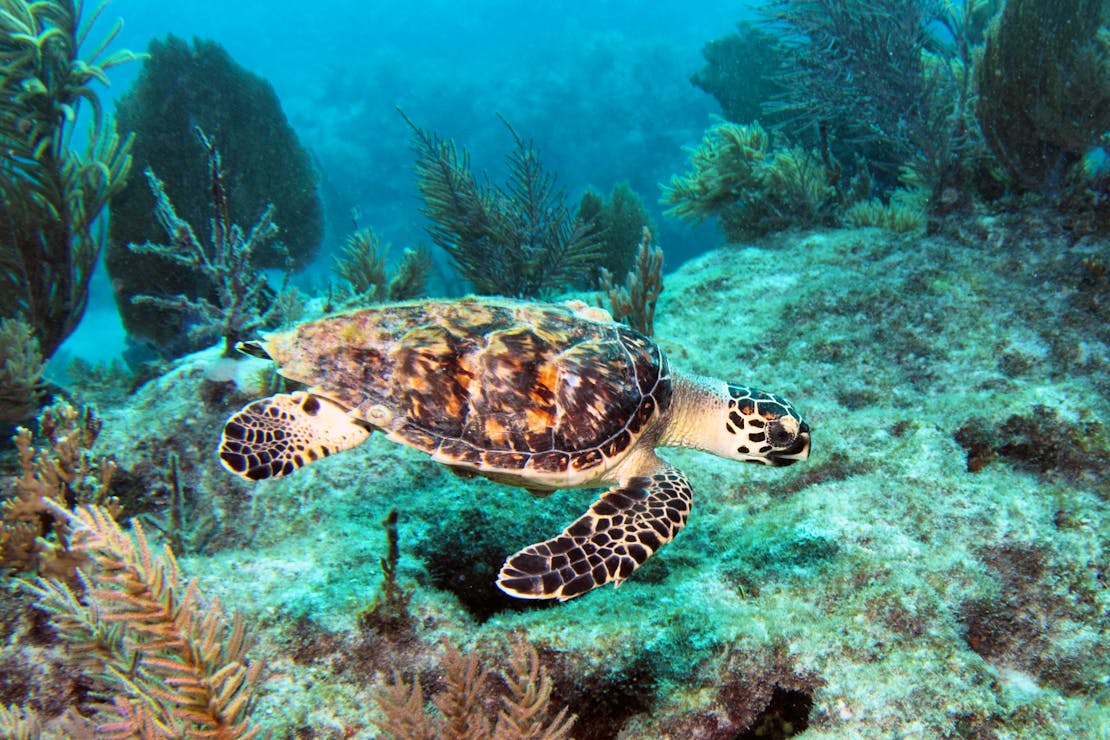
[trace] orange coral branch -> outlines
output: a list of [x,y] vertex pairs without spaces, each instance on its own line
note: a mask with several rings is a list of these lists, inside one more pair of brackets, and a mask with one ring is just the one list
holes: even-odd
[[[224,740],[256,737],[262,729],[250,723],[248,715],[253,687],[262,665],[248,660],[245,627],[238,615],[229,620],[216,599],[205,610],[195,581],[182,585],[176,560],[168,545],[160,558],[152,553],[140,522],[133,520],[133,536],[125,533],[106,509],[93,505],[79,507],[72,513],[49,501],[55,515],[65,519],[73,530],[71,549],[84,555],[90,564],[84,605],[63,582],[40,578],[32,588],[39,597],[39,605],[51,614],[60,635],[76,645],[79,653],[94,659],[94,673],[123,691],[125,706],[139,706],[141,711],[126,713],[133,732],[150,725],[169,729],[169,736],[212,737]],[[123,724],[113,722],[111,732],[119,731]]]

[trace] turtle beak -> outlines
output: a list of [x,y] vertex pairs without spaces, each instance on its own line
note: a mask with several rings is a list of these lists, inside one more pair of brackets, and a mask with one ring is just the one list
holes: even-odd
[[262,341],[238,341],[235,346],[236,350],[244,354],[261,359],[269,360],[273,359],[264,347]]
[[770,466],[783,467],[808,458],[810,450],[811,432],[810,427],[803,420],[799,426],[798,434],[793,444],[789,447],[769,453],[768,459]]

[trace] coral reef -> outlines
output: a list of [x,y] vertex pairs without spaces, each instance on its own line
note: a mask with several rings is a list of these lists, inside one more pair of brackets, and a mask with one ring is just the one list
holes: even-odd
[[[1038,211],[968,218],[959,230],[932,233],[850,229],[779,233],[754,244],[713,251],[668,273],[655,318],[655,335],[675,365],[775,385],[802,399],[817,442],[810,465],[769,474],[760,466],[724,466],[692,451],[666,451],[703,490],[685,533],[623,585],[549,608],[508,599],[491,585],[505,555],[587,505],[596,492],[567,490],[539,500],[483,479],[462,479],[376,434],[360,447],[247,491],[210,461],[221,423],[230,410],[263,393],[268,367],[254,360],[223,362],[216,347],[181,360],[106,413],[96,447],[119,456],[111,488],[168,489],[166,452],[176,452],[182,498],[214,513],[222,525],[207,545],[178,563],[202,592],[243,610],[253,635],[250,668],[263,661],[269,669],[252,690],[248,714],[279,736],[366,739],[387,733],[392,712],[445,734],[444,711],[423,699],[447,693],[491,734],[511,692],[506,679],[533,673],[529,666],[502,670],[506,644],[521,638],[534,648],[550,682],[547,724],[565,706],[577,738],[807,736],[1099,736],[1108,730],[1105,561],[1110,503],[1106,475],[1110,327],[1096,319],[1106,311],[1105,242],[1064,232]],[[75,706],[102,725],[131,721],[97,702],[123,691],[118,682],[77,676],[54,632],[23,595],[0,601],[0,704],[30,708],[48,736]],[[405,603],[405,627],[395,629],[367,614],[391,590]],[[954,435],[967,426],[990,452],[988,464],[968,473],[968,450]],[[469,693],[451,690],[446,673],[465,678],[476,654]],[[443,638],[463,652],[456,669],[445,664]],[[143,516],[144,538],[156,536]]]
[[624,285],[615,285],[608,270],[603,268],[600,287],[608,300],[610,313],[615,320],[624,321],[634,329],[650,337],[654,335],[654,314],[659,297],[663,290],[662,266],[663,262],[663,251],[657,247],[652,247],[651,231],[645,226],[642,231],[642,238],[638,249],[634,268],[628,272]]
[[533,298],[567,286],[578,276],[591,271],[599,260],[599,241],[594,225],[570,214],[551,174],[542,167],[537,149],[509,127],[516,147],[507,159],[509,175],[504,189],[479,183],[471,171],[468,152],[458,150],[453,142],[421,128],[405,117],[413,131],[412,144],[417,155],[416,170],[418,186],[424,199],[423,213],[429,218],[428,232],[433,242],[447,252],[456,268],[478,293]]
[[204,283],[215,289],[214,302],[204,295],[140,293],[131,297],[131,302],[181,314],[188,318],[187,338],[193,346],[202,346],[206,341],[216,338],[223,339],[225,357],[236,357],[235,344],[276,319],[276,305],[265,277],[255,264],[255,254],[276,238],[280,230],[273,220],[273,208],[268,206],[248,233],[231,220],[229,205],[230,196],[220,155],[215,144],[198,128],[195,133],[205,148],[208,171],[208,190],[214,215],[208,244],[201,242],[188,222],[179,217],[161,181],[151,169],[144,171],[155,199],[154,214],[169,240],[166,245],[148,242],[127,245],[133,254],[150,256],[165,264],[170,264],[201,275]]
[[[323,234],[322,206],[317,191],[318,177],[306,149],[297,140],[269,83],[235,63],[223,47],[214,41],[196,40],[191,44],[171,35],[164,40],[152,40],[138,80],[117,104],[120,129],[134,133],[133,154],[137,170],[151,169],[162,179],[167,196],[174,202],[181,220],[199,227],[218,217],[229,223],[256,224],[270,208],[272,219],[282,227],[281,240],[261,245],[248,263],[252,271],[263,268],[300,269],[313,260]],[[167,271],[163,259],[129,250],[127,244],[159,241],[163,237],[160,225],[149,217],[155,209],[154,197],[143,178],[132,178],[111,204],[110,242],[104,255],[118,307],[129,335],[136,341],[146,341],[153,354],[172,358],[196,349],[196,344],[178,342],[188,328],[189,316],[166,313],[157,306],[129,300],[139,294],[181,295],[214,301],[221,287],[197,271]],[[225,215],[213,212],[207,147],[192,133],[197,126],[218,143],[229,179]]]
[[20,318],[0,318],[0,423],[7,424],[24,422],[40,407],[39,397],[43,389],[44,362],[33,327]]
[[362,304],[368,301],[378,302],[407,300],[424,295],[427,280],[432,268],[432,257],[425,247],[405,250],[393,276],[389,277],[386,264],[389,248],[388,244],[383,244],[372,228],[366,227],[355,231],[348,236],[342,255],[335,258],[333,272],[347,282],[353,294],[351,302]]
[[1065,184],[1065,175],[1110,127],[1110,7],[1099,0],[1071,0],[1062,3],[1049,0],[1009,0],[991,31],[977,73],[979,95],[976,107],[984,138],[1018,187],[1058,194]]
[[101,422],[89,407],[77,409],[62,401],[42,410],[38,420],[38,435],[47,445],[37,449],[31,430],[19,427],[13,440],[18,456],[18,473],[0,501],[0,566],[17,571],[31,571],[66,579],[74,578],[74,568],[84,564],[83,556],[72,545],[72,530],[66,517],[60,515],[58,507],[69,507],[79,504],[99,504],[115,514],[121,509],[118,500],[109,495],[109,486],[117,467],[111,459],[95,457],[91,450],[100,432]]
[[774,147],[768,132],[757,123],[742,125],[720,121],[707,130],[700,146],[691,152],[689,174],[672,176],[671,182],[663,187],[662,201],[670,206],[667,214],[697,223],[712,215],[717,215],[727,239],[738,240],[786,228],[813,225],[830,219],[838,202],[836,190],[831,183],[836,179],[816,154],[799,146]]
[[75,591],[64,581],[40,578],[30,587],[61,638],[67,643],[76,663],[115,697],[113,708],[103,707],[97,732],[102,736],[164,738],[203,736],[246,739],[258,736],[262,728],[249,720],[252,693],[263,664],[246,658],[249,645],[245,622],[237,615],[229,621],[218,601],[204,606],[196,582],[184,583],[172,550],[166,547],[160,557],[153,556],[139,521],[133,522],[133,535],[125,534],[106,509],[85,505],[71,512],[54,504],[54,514],[68,521],[73,533],[71,547],[91,564],[82,571],[82,590]]
[[557,740],[568,738],[575,720],[564,708],[553,714],[551,703],[552,682],[532,645],[518,640],[511,649],[507,669],[501,678],[507,689],[500,697],[501,708],[496,708],[496,696],[490,694],[490,675],[479,663],[477,650],[465,658],[456,648],[445,642],[442,671],[444,688],[431,699],[440,714],[437,718],[426,714],[422,690],[419,680],[407,681],[397,672],[392,681],[376,698],[384,718],[378,725],[389,736],[398,740],[434,738],[486,740],[510,740],[514,738],[535,738],[539,740]]
[[[5,235],[0,245],[0,318],[20,317],[33,328],[41,355],[48,359],[77,326],[86,308],[90,280],[105,239],[100,218],[109,201],[122,190],[131,164],[131,139],[122,140],[115,134],[115,124],[103,114],[93,83],[107,83],[107,70],[132,58],[125,50],[100,58],[119,30],[118,22],[93,54],[82,58],[80,49],[100,11],[87,18],[79,17],[84,4],[63,0],[36,2],[9,0],[0,14],[0,135],[0,230]],[[75,149],[73,132],[83,103],[92,109],[92,124],[85,152]]]
[[769,28],[781,38],[784,71],[776,77],[779,92],[764,105],[764,114],[783,122],[791,137],[818,146],[827,167],[862,157],[888,188],[894,185],[899,167],[911,165],[919,172],[938,209],[954,210],[952,202],[966,187],[978,163],[979,140],[972,122],[972,67],[981,25],[992,3],[981,0],[929,3],[916,0],[834,1],[781,0],[764,5]]

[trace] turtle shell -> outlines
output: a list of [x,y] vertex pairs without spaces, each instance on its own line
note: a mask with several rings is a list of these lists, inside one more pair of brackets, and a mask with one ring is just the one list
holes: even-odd
[[285,377],[307,384],[310,391],[349,407],[355,417],[387,432],[391,438],[427,452],[437,460],[484,473],[506,473],[525,482],[561,486],[596,477],[597,468],[611,468],[671,402],[672,387],[666,359],[651,339],[612,321],[591,320],[568,306],[472,298],[453,301],[427,301],[377,306],[320,319],[268,337],[263,346]]

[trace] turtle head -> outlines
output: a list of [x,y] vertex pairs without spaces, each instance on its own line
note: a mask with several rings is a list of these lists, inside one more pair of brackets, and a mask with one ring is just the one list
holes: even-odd
[[724,424],[725,437],[731,442],[724,456],[743,461],[756,462],[773,466],[786,466],[807,458],[810,450],[810,427],[787,400],[777,395],[745,386],[728,384],[728,409]]
[[807,458],[810,450],[810,428],[790,403],[780,396],[746,386],[733,385],[712,377],[676,376],[672,411],[660,445],[694,447],[729,459],[782,467]]

